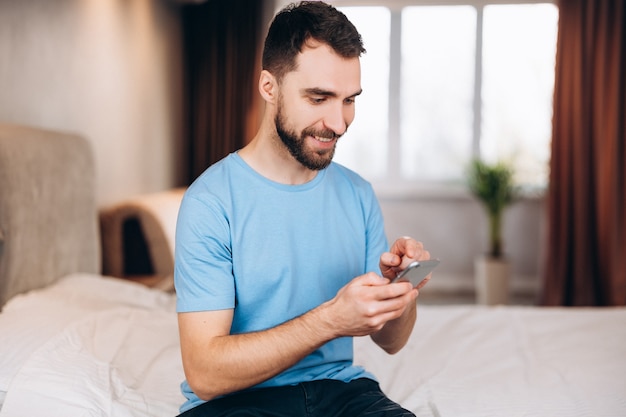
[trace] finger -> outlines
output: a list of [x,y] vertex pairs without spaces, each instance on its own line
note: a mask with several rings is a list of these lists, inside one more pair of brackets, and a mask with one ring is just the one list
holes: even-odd
[[412,287],[409,291],[398,296],[393,298],[390,298],[379,301],[377,307],[378,315],[393,314],[401,315],[408,305],[412,302],[417,298],[417,290],[413,290]]
[[410,239],[405,242],[404,255],[408,258],[419,260],[423,260],[424,258],[423,256],[425,251],[423,243],[419,241],[413,240],[415,239]]
[[419,255],[418,260],[428,260],[430,259],[430,255],[429,251],[425,250],[422,250],[420,256]]
[[430,259],[430,253],[424,247],[422,243],[417,241],[408,242],[406,248],[406,252],[402,259],[401,265],[402,269],[415,260],[421,261]]
[[391,249],[391,252],[399,256],[403,257],[408,256],[406,257],[417,259],[418,254],[423,251],[423,243],[404,235],[404,237],[397,239]]
[[383,263],[386,265],[392,266],[396,266],[400,263],[401,259],[400,256],[392,252],[384,252],[381,256],[380,261],[381,259],[381,263]]
[[385,285],[384,287],[380,288],[375,295],[375,299],[379,301],[389,300],[398,298],[403,297],[412,291],[413,287],[411,283],[407,281],[403,281],[399,282],[395,282],[389,285]]
[[376,286],[385,285],[389,283],[389,279],[381,276],[373,272],[369,272],[365,274],[358,277],[353,280],[356,284],[366,286]]

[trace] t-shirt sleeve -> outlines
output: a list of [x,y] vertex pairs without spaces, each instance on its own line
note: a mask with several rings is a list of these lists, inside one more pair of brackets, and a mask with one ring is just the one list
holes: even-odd
[[174,274],[177,297],[177,312],[185,312],[230,309],[235,307],[235,288],[232,270],[232,258],[229,227],[226,214],[217,202],[207,198],[198,198],[188,193],[184,196],[178,215],[175,244],[175,269]]

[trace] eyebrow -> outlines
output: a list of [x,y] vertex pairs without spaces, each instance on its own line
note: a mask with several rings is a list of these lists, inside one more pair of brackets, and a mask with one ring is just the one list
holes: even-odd
[[[304,93],[310,95],[315,95],[335,98],[339,96],[336,92],[319,88],[313,88],[308,88],[304,89]],[[355,97],[361,94],[362,93],[362,89],[360,89],[360,90],[353,94],[349,96],[348,97],[348,98]]]

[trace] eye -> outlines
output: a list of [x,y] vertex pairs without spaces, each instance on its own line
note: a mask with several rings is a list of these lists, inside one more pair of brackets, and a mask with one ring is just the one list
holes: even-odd
[[348,105],[351,105],[355,103],[355,98],[353,97],[349,98],[348,98],[344,100],[344,103]]
[[326,99],[325,97],[314,96],[310,96],[309,99],[311,103],[315,104],[319,104],[323,103]]

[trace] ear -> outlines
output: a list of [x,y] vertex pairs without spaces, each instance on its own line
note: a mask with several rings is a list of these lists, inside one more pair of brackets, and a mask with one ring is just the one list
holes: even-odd
[[264,100],[269,103],[274,103],[276,100],[278,89],[278,84],[276,79],[268,70],[263,70],[260,75],[258,88],[261,95]]

